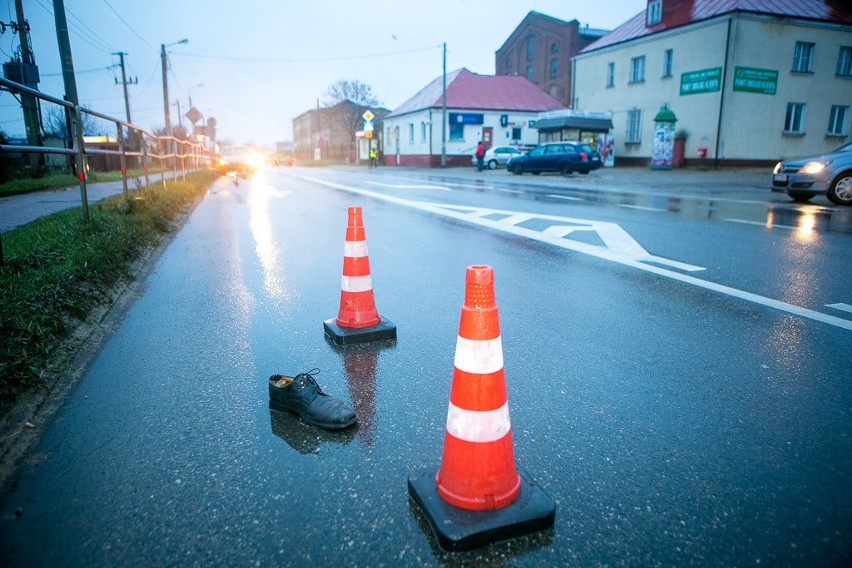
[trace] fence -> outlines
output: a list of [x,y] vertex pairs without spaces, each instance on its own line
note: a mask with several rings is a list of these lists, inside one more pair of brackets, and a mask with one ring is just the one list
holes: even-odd
[[[118,160],[122,177],[124,198],[129,198],[127,175],[127,166],[130,161],[140,162],[145,173],[146,185],[151,185],[149,167],[152,163],[159,167],[161,184],[166,187],[166,170],[170,169],[175,179],[178,174],[178,162],[183,178],[188,169],[193,170],[212,166],[213,154],[206,151],[202,144],[169,136],[157,136],[136,125],[76,105],[0,77],[0,88],[17,94],[35,97],[63,108],[69,128],[68,133],[71,147],[56,147],[0,144],[0,152],[35,155],[64,155],[69,161],[79,180],[83,222],[88,224],[89,216],[87,189],[87,173],[89,169],[89,160],[99,156]],[[99,147],[92,143],[87,144],[83,135],[83,116],[93,117],[115,125],[118,148]]]

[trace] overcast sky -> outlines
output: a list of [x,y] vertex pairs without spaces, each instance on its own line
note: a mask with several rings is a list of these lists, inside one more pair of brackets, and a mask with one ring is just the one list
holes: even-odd
[[[171,66],[168,76],[172,123],[178,124],[177,100],[184,114],[189,100],[207,117],[217,118],[219,140],[269,145],[292,138],[292,119],[324,102],[328,86],[343,78],[367,83],[386,108],[393,110],[442,73],[441,43],[447,42],[447,71],[465,67],[476,73],[494,74],[494,54],[530,10],[600,29],[613,29],[644,9],[647,0],[439,0],[412,2],[404,0],[361,2],[346,0],[64,0],[80,103],[107,115],[124,118],[125,114],[117,52],[126,52],[127,72],[139,82],[128,87],[133,122],[151,130],[164,125],[160,46],[188,38],[189,44],[167,47]],[[42,80],[37,88],[60,99],[64,94],[52,0],[23,0],[25,16],[30,25],[33,50]],[[0,93],[0,129],[12,136],[24,136],[19,103],[7,92]],[[0,38],[0,57],[7,62],[19,50],[19,38],[8,26]],[[0,22],[16,21],[14,0],[0,0]]]

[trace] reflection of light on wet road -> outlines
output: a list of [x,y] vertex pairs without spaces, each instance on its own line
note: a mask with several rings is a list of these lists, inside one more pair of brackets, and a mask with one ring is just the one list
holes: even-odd
[[275,239],[269,211],[269,199],[273,188],[265,183],[263,177],[256,174],[252,181],[248,194],[249,226],[255,242],[256,252],[262,267],[264,288],[269,296],[276,299],[289,299],[289,289],[284,283],[279,269],[281,262],[280,250]]
[[799,221],[796,233],[798,240],[807,241],[811,241],[815,239],[817,235],[815,230],[816,224],[816,217],[812,214],[804,214]]

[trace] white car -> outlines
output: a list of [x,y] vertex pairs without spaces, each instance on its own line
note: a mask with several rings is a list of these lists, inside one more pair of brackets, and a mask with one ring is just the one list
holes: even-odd
[[[499,167],[505,167],[508,161],[513,157],[521,155],[523,153],[514,146],[492,146],[486,150],[484,158],[484,166],[493,170]],[[472,165],[477,166],[477,160],[474,153],[471,161]]]

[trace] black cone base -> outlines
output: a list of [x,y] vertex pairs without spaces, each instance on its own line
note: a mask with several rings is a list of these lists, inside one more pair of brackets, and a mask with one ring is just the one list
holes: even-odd
[[521,479],[521,490],[517,500],[509,506],[497,510],[471,511],[452,506],[438,496],[435,481],[436,470],[423,470],[410,475],[408,481],[409,494],[426,516],[441,548],[451,552],[469,550],[497,542],[533,533],[552,527],[555,519],[555,503],[522,469],[517,468]]
[[335,318],[323,322],[325,333],[336,345],[345,345],[391,339],[396,339],[396,325],[382,317],[377,325],[361,328],[345,328],[338,325]]

